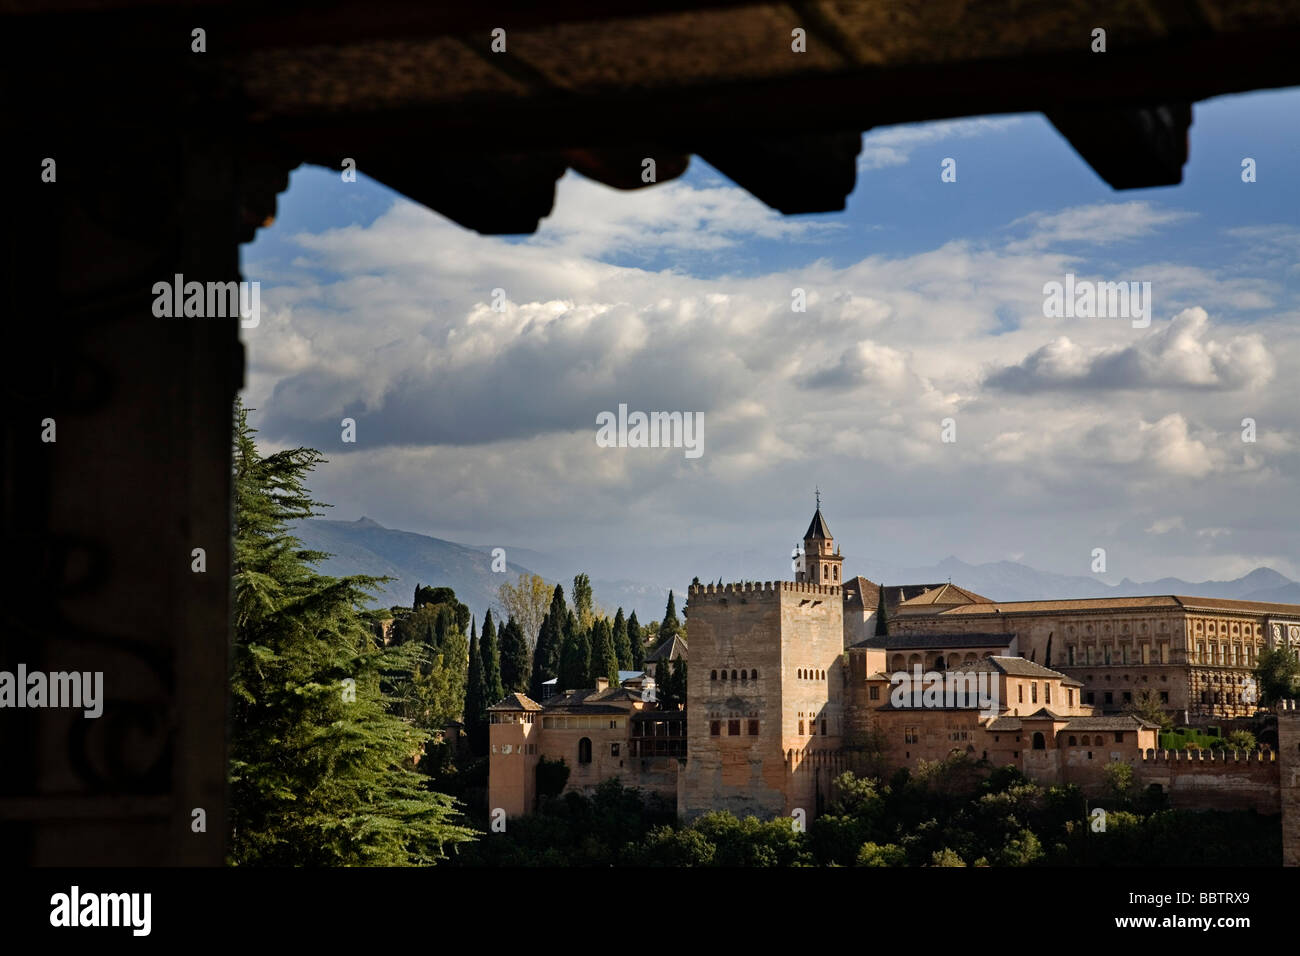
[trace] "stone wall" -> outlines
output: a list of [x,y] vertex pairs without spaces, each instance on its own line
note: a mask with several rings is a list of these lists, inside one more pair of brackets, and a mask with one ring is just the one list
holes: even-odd
[[1285,866],[1300,866],[1300,711],[1295,700],[1291,700],[1278,707],[1279,802],[1282,814],[1283,844],[1283,862]]
[[[690,660],[687,695],[691,717],[687,726],[687,759],[679,785],[678,815],[686,821],[713,810],[727,809],[739,815],[751,814],[769,818],[783,813],[786,805],[786,773],[781,730],[782,707],[781,590],[771,582],[764,584],[691,587],[686,610]],[[731,670],[746,670],[746,681],[729,680]],[[739,735],[728,734],[731,720],[739,720]],[[750,720],[758,720],[759,734],[748,734]],[[717,679],[724,670],[728,680]]]

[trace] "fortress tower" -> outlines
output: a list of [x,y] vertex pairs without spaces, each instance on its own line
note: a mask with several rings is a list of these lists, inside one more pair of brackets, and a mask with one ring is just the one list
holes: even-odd
[[809,580],[694,586],[688,591],[687,618],[691,657],[687,695],[690,709],[686,768],[679,777],[678,812],[686,820],[716,809],[771,818],[802,809],[811,820],[829,791],[830,755],[840,750],[843,728],[843,606],[840,586],[815,582],[810,578],[838,579],[842,557],[833,553],[833,541],[818,507],[806,536]]

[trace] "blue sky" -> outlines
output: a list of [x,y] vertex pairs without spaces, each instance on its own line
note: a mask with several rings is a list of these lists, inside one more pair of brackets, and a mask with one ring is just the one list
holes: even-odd
[[[457,540],[590,554],[613,571],[674,584],[683,550],[731,555],[782,552],[806,524],[811,483],[819,483],[844,550],[907,566],[954,555],[969,561],[1012,559],[1062,573],[1088,573],[1088,555],[1102,545],[1113,555],[1108,578],[1231,577],[1264,563],[1300,577],[1300,548],[1287,521],[1297,496],[1300,216],[1300,90],[1219,98],[1196,106],[1183,185],[1117,193],[1104,184],[1040,115],[1028,114],[886,128],[865,133],[857,186],[844,213],[781,218],[696,158],[680,181],[622,194],[569,174],[559,184],[555,211],[533,237],[478,237],[365,178],[344,184],[335,170],[299,169],[280,200],[278,222],[243,249],[245,277],[263,282],[263,325],[244,332],[250,363],[247,395],[266,440],[320,447],[332,456],[315,485],[341,519],[361,516]],[[623,402],[649,410],[704,411],[707,453],[694,463],[668,449],[596,449],[594,416]],[[1118,319],[1052,319],[1042,316],[1042,286],[1068,272],[1099,281],[1151,281],[1154,321],[1141,331]],[[358,444],[338,444],[341,416],[358,419]],[[809,293],[808,312],[790,313],[791,288]],[[957,443],[938,443],[942,419],[957,421]],[[939,182],[944,157],[957,159],[957,183]],[[1241,182],[1241,159],[1257,160],[1258,183]],[[498,286],[510,299],[504,315],[486,305]],[[1240,421],[1258,420],[1258,441],[1242,442]]]

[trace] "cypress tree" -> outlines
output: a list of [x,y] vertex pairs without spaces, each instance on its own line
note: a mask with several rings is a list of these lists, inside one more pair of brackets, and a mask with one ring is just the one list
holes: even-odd
[[474,754],[480,755],[485,752],[485,732],[487,724],[484,675],[480,650],[475,624],[471,621],[471,634],[469,645],[468,677],[465,700],[464,722]]
[[592,678],[608,677],[610,687],[619,687],[618,676],[619,665],[614,645],[612,628],[607,617],[594,622],[592,634]]
[[332,577],[318,574],[313,567],[329,555],[304,550],[288,530],[289,523],[320,514],[304,483],[307,474],[325,459],[314,449],[292,448],[263,457],[257,448],[243,405],[235,402],[233,462],[234,530],[234,655],[231,679],[230,750],[230,859],[234,864],[275,866],[426,865],[444,857],[446,846],[474,838],[474,832],[459,825],[455,801],[427,789],[425,777],[413,770],[413,761],[430,735],[390,712],[383,684],[386,673],[415,671],[418,647],[378,647],[370,636],[370,618],[364,607],[380,582],[369,576]]
[[623,670],[634,670],[634,664],[631,641],[629,639],[628,626],[623,613],[623,609],[619,606],[613,624],[613,639],[619,668]]
[[482,662],[484,691],[488,707],[500,702],[505,695],[501,670],[501,662],[497,634],[490,609],[485,614],[485,622],[480,641],[480,656]]
[[589,577],[585,572],[575,576],[573,583],[573,595],[574,609],[580,629],[587,630],[594,624],[593,612],[593,595]]
[[530,689],[531,663],[527,640],[522,629],[512,615],[500,632],[500,666],[503,695],[519,692],[527,694]]
[[673,693],[675,701],[685,706],[687,702],[687,672],[688,662],[685,658],[676,662],[673,674]]
[[543,620],[542,628],[539,633],[534,655],[532,681],[532,695],[537,701],[541,699],[543,683],[559,675],[560,655],[563,643],[566,622],[569,616],[561,585],[555,585],[549,612]]
[[661,708],[672,709],[679,701],[676,695],[676,683],[673,673],[672,661],[664,659],[656,663],[655,673],[654,677],[656,686],[656,698]]
[[664,616],[659,627],[659,641],[662,642],[681,633],[681,625],[676,614],[674,594],[670,591]]
[[645,651],[644,641],[641,627],[638,622],[635,610],[633,610],[628,619],[627,625],[629,641],[631,645],[632,663],[633,670],[644,671],[645,667],[644,655]]
[[545,614],[543,619],[533,654],[530,684],[530,696],[539,701],[543,698],[543,683],[556,676],[557,672],[550,670],[547,663],[551,656],[558,636],[550,614]]
[[882,583],[878,589],[878,603],[875,624],[875,636],[888,636],[888,619],[885,598],[885,589]]
[[571,689],[583,689],[593,686],[590,682],[591,660],[590,647],[586,635],[581,632],[573,632],[564,637],[561,651],[559,669],[559,691]]

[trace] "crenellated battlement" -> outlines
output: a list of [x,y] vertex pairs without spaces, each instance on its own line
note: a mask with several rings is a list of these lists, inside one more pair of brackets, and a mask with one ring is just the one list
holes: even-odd
[[1148,764],[1168,763],[1185,766],[1198,765],[1213,765],[1219,769],[1231,765],[1250,765],[1271,764],[1276,762],[1276,755],[1273,751],[1249,752],[1236,750],[1230,751],[1200,750],[1166,750],[1147,749],[1140,754],[1142,762]]
[[825,585],[809,583],[784,581],[746,581],[720,585],[712,584],[693,585],[688,590],[688,603],[706,603],[712,600],[736,597],[756,598],[777,596],[783,592],[832,596],[839,596],[842,592],[841,585]]

